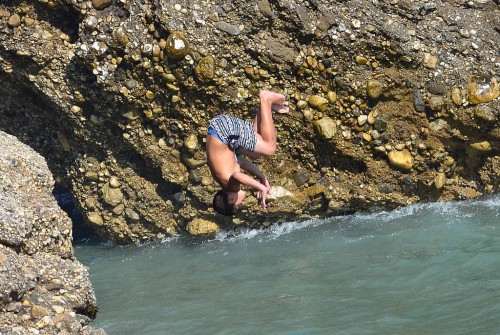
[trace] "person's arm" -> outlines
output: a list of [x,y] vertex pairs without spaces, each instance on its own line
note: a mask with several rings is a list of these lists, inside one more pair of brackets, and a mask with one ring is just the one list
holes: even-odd
[[248,157],[253,160],[256,160],[260,158],[261,156],[261,155],[253,151],[250,151],[243,148],[240,148],[238,151],[239,154],[244,155],[247,157]]
[[270,188],[266,178],[264,178],[266,182],[265,184],[258,181],[246,174],[241,172],[236,172],[231,175],[230,180],[232,179],[240,183],[251,187],[259,192],[261,199],[261,204],[263,208],[266,208],[266,200],[267,196],[270,192]]
[[240,167],[253,174],[258,178],[261,183],[262,184],[267,187],[266,193],[262,192],[258,193],[258,198],[261,197],[261,203],[264,208],[266,207],[265,200],[267,196],[267,195],[271,194],[271,187],[268,180],[265,176],[255,164],[248,160],[243,157],[239,156],[238,158],[238,162],[240,165]]
[[241,156],[236,157],[241,168],[249,172],[254,175],[265,185],[264,180],[266,180],[265,176],[256,165],[251,162],[245,158]]

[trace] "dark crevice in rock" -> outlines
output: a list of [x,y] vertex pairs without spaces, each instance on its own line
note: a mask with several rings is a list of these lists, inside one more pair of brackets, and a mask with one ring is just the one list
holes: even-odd
[[[26,73],[33,74],[37,74],[43,67],[28,56],[20,55],[6,49],[0,43],[0,58],[7,59],[11,62],[11,66],[15,69],[22,69]],[[9,75],[0,72],[0,76],[6,75],[6,77]],[[3,83],[8,81],[0,81]]]
[[34,8],[39,20],[48,22],[53,26],[69,36],[69,43],[75,43],[78,39],[78,33],[79,25],[83,18],[81,14],[73,7],[69,5],[63,5],[54,1],[55,6],[50,8],[48,4],[38,1],[29,0],[25,2]]
[[75,312],[80,315],[85,316],[91,319],[92,320],[96,318],[98,310],[98,306],[83,305],[85,306],[80,306],[76,308],[75,307]]
[[17,253],[20,253],[21,251],[21,247],[23,247],[17,244],[14,244],[7,240],[0,239],[0,244],[7,247],[11,249]]
[[[51,118],[44,114],[49,110],[43,98],[43,94],[36,93],[32,88],[27,86],[22,82],[17,81],[12,76],[0,74],[0,78],[5,79],[4,85],[0,85],[0,95],[10,97],[3,102],[0,108],[0,129],[15,136],[22,142],[29,146],[46,158],[50,169],[57,179],[63,175],[59,167],[59,164],[55,163],[54,156],[59,150],[56,138],[57,136],[54,126],[57,128],[62,124],[55,125],[52,121],[58,118]],[[25,112],[30,110],[30,114]]]
[[316,148],[315,157],[320,167],[321,166],[326,166],[333,167],[339,170],[343,171],[347,171],[351,173],[364,173],[368,170],[365,162],[356,159],[340,152],[333,152],[329,155],[324,152],[329,149],[326,144],[323,148],[321,145]]
[[77,206],[77,202],[71,194],[71,191],[62,185],[58,184],[54,186],[53,194],[58,204],[63,211],[67,213],[72,222],[72,229],[73,243],[76,244],[101,241],[101,240],[95,230],[86,221],[81,209]]
[[134,171],[140,176],[146,180],[148,180],[157,185],[156,189],[159,195],[164,199],[171,199],[174,194],[181,191],[182,187],[180,185],[168,181],[163,178],[161,168],[156,165],[153,161],[148,159],[147,157],[136,152],[132,152],[128,151],[126,155],[124,162],[133,162],[135,163],[133,167]]
[[364,162],[360,161],[348,156],[338,155],[336,155],[335,160],[335,162],[332,162],[330,166],[334,167],[339,170],[344,171],[348,171],[354,173],[365,173],[367,169],[366,165]]

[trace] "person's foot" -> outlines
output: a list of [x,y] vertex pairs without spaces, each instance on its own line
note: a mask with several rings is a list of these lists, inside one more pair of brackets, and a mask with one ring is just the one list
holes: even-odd
[[261,102],[266,102],[272,104],[280,105],[284,105],[285,103],[285,96],[282,94],[265,90],[261,90],[260,93],[260,98]]
[[286,100],[282,105],[278,104],[272,104],[271,107],[272,110],[280,114],[284,114],[289,113],[289,110],[288,103]]

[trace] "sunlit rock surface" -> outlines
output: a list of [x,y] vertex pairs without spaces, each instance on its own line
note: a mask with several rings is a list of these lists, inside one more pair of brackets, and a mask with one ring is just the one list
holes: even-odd
[[72,246],[71,222],[67,215],[59,207],[52,193],[54,181],[43,157],[15,138],[0,131],[0,219],[0,329],[3,334],[106,334],[101,330],[95,330],[88,326],[98,309],[87,269],[75,259]]

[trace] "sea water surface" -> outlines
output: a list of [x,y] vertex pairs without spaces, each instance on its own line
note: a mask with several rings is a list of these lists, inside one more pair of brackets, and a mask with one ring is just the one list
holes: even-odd
[[221,233],[212,241],[197,242],[184,237],[174,237],[159,243],[124,247],[107,244],[74,246],[78,259],[88,267],[100,307],[94,326],[104,328],[109,335],[143,334],[147,335],[182,334],[477,334],[500,334],[500,195],[486,199],[451,203],[418,204],[394,211],[352,215],[322,220],[281,224],[262,231],[243,230]]

